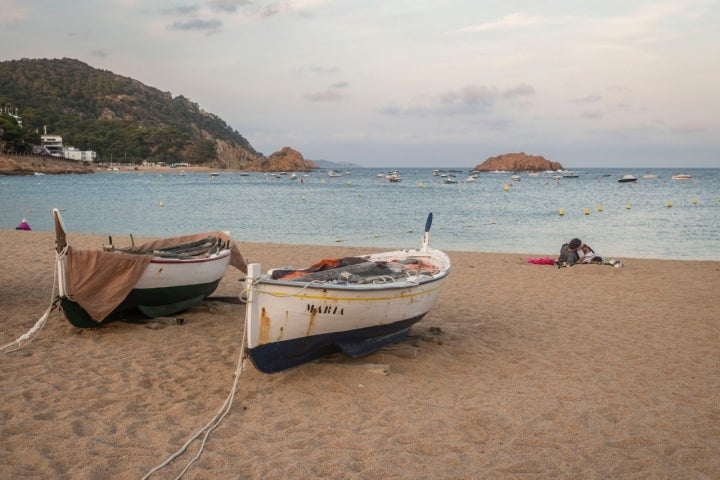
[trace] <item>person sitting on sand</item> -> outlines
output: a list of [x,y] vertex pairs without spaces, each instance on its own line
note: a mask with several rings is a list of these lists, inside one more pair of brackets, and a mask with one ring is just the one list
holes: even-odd
[[560,250],[560,254],[557,261],[558,266],[569,266],[579,262],[580,258],[578,251],[581,248],[582,242],[579,238],[573,238],[571,241],[562,245]]
[[23,218],[16,228],[16,230],[21,230],[30,231],[31,229],[26,219]]

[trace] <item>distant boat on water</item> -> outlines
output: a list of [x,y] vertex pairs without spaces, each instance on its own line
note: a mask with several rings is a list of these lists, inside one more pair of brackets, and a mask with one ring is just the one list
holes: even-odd
[[649,174],[645,174],[641,177],[644,179],[656,179],[657,177],[657,175],[656,174],[648,173]]
[[675,174],[677,175],[673,175],[672,178],[674,180],[689,180],[693,177],[691,175],[687,174]]
[[637,179],[635,176],[628,174],[624,175],[617,181],[621,183],[635,182]]
[[397,170],[394,170],[387,174],[386,178],[389,182],[396,183],[400,182],[402,178],[400,174]]

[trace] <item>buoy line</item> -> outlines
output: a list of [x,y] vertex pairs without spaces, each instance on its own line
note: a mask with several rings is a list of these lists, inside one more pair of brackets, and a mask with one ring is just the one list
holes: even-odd
[[[58,280],[57,279],[57,261],[56,259],[53,275],[53,285],[51,293],[51,304],[45,312],[27,332],[16,339],[0,347],[0,353],[4,354],[14,352],[22,348],[32,342],[32,341],[46,324],[50,314],[55,308],[59,299],[55,297]],[[56,253],[56,258],[61,255]]]
[[203,451],[210,434],[220,423],[229,412],[232,406],[239,379],[244,367],[246,356],[244,351],[246,339],[246,329],[245,322],[243,322],[243,335],[241,343],[241,347],[232,387],[225,401],[213,418],[208,423],[189,438],[183,446],[170,456],[163,462],[150,470],[141,479],[146,480],[152,475],[165,467],[185,452],[191,443],[199,438],[204,433],[199,449],[195,456],[189,460],[183,469],[174,480],[180,480],[195,461],[199,459]]

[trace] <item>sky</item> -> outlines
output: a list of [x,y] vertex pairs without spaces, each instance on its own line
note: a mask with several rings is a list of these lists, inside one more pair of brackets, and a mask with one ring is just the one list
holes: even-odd
[[221,118],[266,156],[288,145],[306,158],[371,167],[473,167],[493,156],[513,152],[541,155],[568,168],[601,167],[720,167],[720,0],[489,1],[485,0],[185,0],[76,0],[72,2],[21,0],[0,0],[0,61],[27,58],[75,58],[95,67],[135,79],[174,96],[181,95]]

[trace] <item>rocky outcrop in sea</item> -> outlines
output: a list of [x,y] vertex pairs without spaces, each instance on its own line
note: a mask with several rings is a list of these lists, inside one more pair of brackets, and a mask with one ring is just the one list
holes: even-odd
[[529,155],[521,152],[519,153],[508,153],[489,158],[472,170],[477,171],[551,171],[564,170],[563,166],[558,162],[553,162],[548,160],[541,156]]

